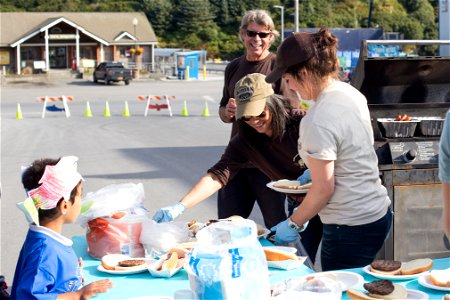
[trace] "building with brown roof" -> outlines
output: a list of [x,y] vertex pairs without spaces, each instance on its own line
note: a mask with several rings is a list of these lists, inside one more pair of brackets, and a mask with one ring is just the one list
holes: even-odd
[[132,67],[136,66],[153,71],[154,65],[154,49],[158,42],[152,27],[144,13],[138,12],[125,13],[109,12],[17,12],[6,13],[0,12],[0,66],[19,74],[26,68],[34,70],[68,69],[79,70],[88,67],[93,67],[103,61],[121,61],[127,66]]

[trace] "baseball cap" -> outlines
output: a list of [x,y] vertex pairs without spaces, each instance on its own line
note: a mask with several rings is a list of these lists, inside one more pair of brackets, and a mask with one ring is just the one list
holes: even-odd
[[258,73],[254,73],[247,75],[241,79],[236,83],[234,92],[237,105],[236,119],[239,119],[244,116],[257,116],[261,114],[264,110],[266,103],[266,98],[274,94],[274,89],[273,91],[272,85],[266,82],[266,76],[262,74]]
[[266,78],[266,82],[272,83],[278,80],[286,71],[290,67],[295,65],[306,61],[312,57],[314,53],[314,48],[312,42],[312,33],[306,32],[294,32],[292,35],[285,39],[279,47],[278,47],[276,60],[274,69]]

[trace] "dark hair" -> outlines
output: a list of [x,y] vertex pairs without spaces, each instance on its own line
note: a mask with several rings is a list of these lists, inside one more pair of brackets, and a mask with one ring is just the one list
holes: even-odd
[[[59,162],[60,158],[54,159],[45,158],[36,160],[23,172],[22,177],[22,183],[24,188],[27,192],[36,188],[40,186],[39,182],[43,175],[46,167],[48,165],[52,166],[55,165]],[[46,210],[42,209],[38,209],[39,222],[46,219],[53,219],[57,215],[58,211],[58,206],[63,199],[62,197],[55,208]],[[78,183],[71,192],[69,201],[73,204],[77,191]]]
[[287,69],[286,72],[296,78],[299,78],[299,74],[302,69],[305,69],[318,79],[322,78],[329,75],[337,79],[338,78],[339,64],[337,56],[338,38],[326,28],[322,28],[316,33],[312,34],[312,41],[315,52],[311,58],[306,61],[300,63],[292,66]]
[[[272,115],[271,127],[272,129],[272,140],[281,140],[285,131],[286,125],[289,121],[290,117],[290,112],[292,111],[292,107],[289,100],[283,96],[276,94],[274,94],[266,98],[266,107]],[[250,139],[250,134],[249,130],[255,130],[249,125],[241,118],[239,121],[240,132],[242,132],[246,139]]]

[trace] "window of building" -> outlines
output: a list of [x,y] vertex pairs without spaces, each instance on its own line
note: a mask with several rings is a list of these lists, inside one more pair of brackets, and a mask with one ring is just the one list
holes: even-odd
[[37,52],[35,48],[21,48],[21,59],[24,60],[34,60],[38,59]]
[[95,59],[94,50],[93,51],[92,47],[80,47],[80,58],[93,59]]

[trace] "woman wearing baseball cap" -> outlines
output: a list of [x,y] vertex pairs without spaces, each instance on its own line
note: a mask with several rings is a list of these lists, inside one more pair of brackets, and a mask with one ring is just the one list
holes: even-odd
[[[299,133],[300,116],[290,114],[292,108],[288,99],[274,93],[272,86],[265,81],[265,74],[253,73],[244,77],[236,83],[234,93],[236,101],[236,118],[239,128],[238,134],[231,139],[220,160],[212,167],[208,171],[180,201],[171,206],[162,208],[155,213],[153,219],[158,222],[164,222],[171,221],[183,213],[185,209],[193,206],[206,199],[226,185],[241,168],[247,166],[249,162],[269,177],[272,181],[288,178],[296,178],[305,171],[305,167],[298,162],[297,142]],[[321,239],[322,227],[319,217],[313,217],[306,228],[302,233],[302,243],[310,258],[313,262]]]
[[357,90],[348,84],[338,80],[337,38],[327,29],[321,29],[315,33],[296,32],[282,43],[278,49],[275,70],[266,77],[266,82],[273,82],[282,77],[286,80],[289,89],[298,92],[303,99],[310,99],[315,102],[301,122],[298,149],[300,155],[310,169],[312,180],[312,186],[304,200],[291,217],[275,226],[276,232],[276,240],[280,242],[289,242],[297,237],[298,232],[290,226],[288,220],[300,227],[318,213],[323,223],[323,232],[321,254],[322,270],[361,267],[371,263],[382,246],[391,226],[392,216],[389,206],[391,202],[379,178],[378,161],[373,145],[373,132],[366,98]]

